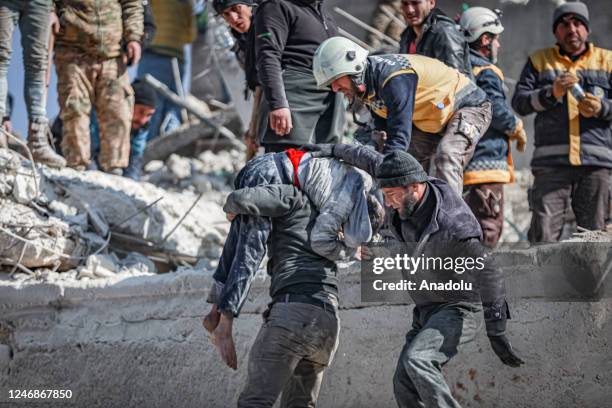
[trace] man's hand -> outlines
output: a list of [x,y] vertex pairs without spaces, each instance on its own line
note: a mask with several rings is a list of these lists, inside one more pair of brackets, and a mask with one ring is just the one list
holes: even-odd
[[516,146],[518,151],[523,152],[525,151],[527,142],[527,135],[525,131],[522,127],[513,133],[509,138],[516,141]]
[[219,323],[221,315],[218,310],[216,304],[213,304],[210,312],[204,318],[202,322],[204,328],[211,334],[212,334],[217,327]]
[[587,92],[585,98],[581,101],[580,101],[578,105],[579,111],[582,116],[586,118],[598,117],[601,112],[602,106],[601,99],[593,94]]
[[237,369],[237,359],[232,331],[233,318],[222,312],[219,324],[212,334],[210,338],[219,351],[223,360],[227,365],[229,367],[235,370]]
[[578,78],[575,74],[568,72],[564,72],[554,79],[552,92],[555,98],[558,99],[564,96],[567,92],[574,84],[578,83]]
[[356,259],[360,261],[367,261],[373,259],[373,254],[370,248],[366,245],[360,245],[357,249],[355,256]]
[[50,16],[50,26],[52,34],[56,35],[59,34],[60,28],[60,22],[58,17],[56,13],[51,11]]
[[134,66],[138,64],[141,58],[142,51],[141,44],[136,41],[130,41],[125,48],[127,48],[128,66]]
[[305,144],[300,149],[310,153],[313,158],[334,157],[333,151],[335,145],[330,143],[325,144]]
[[245,142],[247,146],[246,159],[248,161],[252,159],[257,153],[259,146],[255,135],[252,134],[250,130],[247,130],[244,137],[245,138]]
[[280,136],[284,136],[290,133],[293,127],[292,124],[291,113],[288,108],[280,108],[274,110],[270,112],[269,117],[269,123],[270,127],[276,134]]
[[524,362],[514,351],[509,341],[506,336],[503,334],[498,336],[489,336],[490,343],[492,348],[495,353],[500,359],[504,364],[513,367],[520,367]]

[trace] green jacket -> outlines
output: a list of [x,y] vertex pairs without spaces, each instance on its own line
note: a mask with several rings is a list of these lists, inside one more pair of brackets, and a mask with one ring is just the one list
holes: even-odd
[[142,0],[53,0],[54,9],[59,18],[61,27],[56,40],[57,47],[69,49],[89,55],[93,55],[105,58],[114,58],[121,55],[123,43],[134,41],[141,42],[144,34],[144,12]]

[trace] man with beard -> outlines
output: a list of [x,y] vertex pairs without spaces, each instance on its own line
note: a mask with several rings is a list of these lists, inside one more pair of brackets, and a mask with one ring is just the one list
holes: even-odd
[[491,119],[491,105],[484,91],[466,76],[436,59],[418,55],[393,54],[370,57],[369,52],[352,41],[342,37],[333,37],[323,43],[316,51],[313,63],[313,72],[319,86],[323,88],[331,87],[334,92],[341,92],[352,101],[358,99],[366,105],[372,113],[376,130],[387,132],[383,152],[388,153],[395,150],[409,151],[428,171],[432,160],[436,168],[436,177],[444,180],[460,194],[463,190],[463,169],[472,157],[475,146],[488,127]]
[[[400,407],[459,407],[444,379],[441,369],[466,343],[473,340],[478,332],[477,312],[484,310],[486,330],[493,350],[504,364],[514,367],[520,366],[523,362],[514,351],[506,335],[506,320],[510,318],[501,271],[488,265],[477,275],[479,290],[464,290],[442,295],[428,291],[410,292],[415,303],[412,328],[406,336],[406,342],[399,359],[394,378],[394,390],[396,401]],[[481,228],[470,209],[460,196],[444,181],[429,177],[415,158],[405,151],[396,151],[384,156],[367,146],[343,145],[319,145],[307,146],[315,157],[335,157],[365,170],[375,176],[383,192],[387,206],[392,208],[386,216],[386,222],[398,242],[417,243],[421,249],[426,243],[444,252],[446,247],[455,243],[468,247],[474,252],[473,256],[484,256],[484,248],[478,244],[482,239]]]
[[471,68],[468,45],[454,20],[445,15],[440,9],[436,8],[436,0],[401,0],[401,7],[407,26],[401,36],[399,53],[414,54],[422,55],[437,59],[458,70],[467,76],[471,76]]
[[536,112],[535,125],[535,149],[531,163],[532,171],[535,177],[530,196],[530,206],[533,212],[529,236],[530,242],[557,242],[561,237],[565,216],[569,211],[570,201],[578,227],[589,230],[603,230],[609,212],[610,192],[610,182],[612,171],[612,51],[596,47],[587,40],[589,32],[589,14],[586,4],[579,2],[567,2],[556,8],[553,18],[553,30],[557,43],[554,47],[538,51],[531,55],[523,70],[512,101],[513,108],[522,116]]

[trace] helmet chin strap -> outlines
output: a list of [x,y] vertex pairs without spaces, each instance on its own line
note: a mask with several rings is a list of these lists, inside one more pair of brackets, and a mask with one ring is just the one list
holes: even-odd
[[498,59],[497,57],[498,56],[494,54],[493,46],[493,42],[491,42],[486,48],[489,50],[489,54],[488,59],[494,64],[496,64]]

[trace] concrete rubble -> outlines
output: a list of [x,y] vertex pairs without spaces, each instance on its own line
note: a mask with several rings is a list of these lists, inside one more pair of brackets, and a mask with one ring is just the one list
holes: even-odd
[[240,160],[236,153],[227,152],[217,155],[202,153],[199,158],[188,159],[173,155],[165,162],[149,162],[145,179],[156,183],[139,182],[95,171],[79,172],[70,169],[54,170],[40,167],[35,174],[30,163],[12,151],[0,148],[0,261],[5,271],[10,272],[15,280],[34,279],[61,271],[66,278],[87,279],[107,278],[118,273],[143,274],[156,272],[156,263],[163,261],[164,254],[170,254],[173,266],[185,264],[213,267],[217,261],[229,226],[221,207]]

